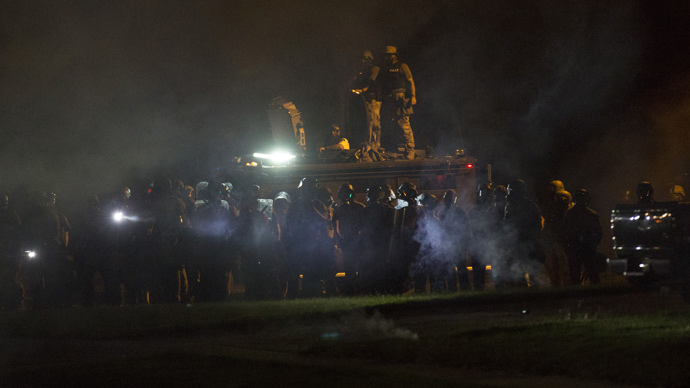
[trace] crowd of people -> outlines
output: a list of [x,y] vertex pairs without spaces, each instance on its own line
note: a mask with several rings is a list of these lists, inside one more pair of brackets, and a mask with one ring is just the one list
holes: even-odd
[[4,194],[0,216],[0,299],[4,309],[106,304],[169,303],[226,300],[235,282],[244,285],[245,298],[275,299],[332,295],[356,295],[443,292],[485,288],[487,277],[498,287],[538,285],[541,273],[546,273],[552,286],[598,283],[602,263],[596,249],[603,235],[598,214],[588,207],[590,199],[586,189],[568,193],[560,181],[553,181],[549,200],[539,205],[529,196],[526,183],[517,179],[506,186],[479,185],[475,203],[467,213],[453,190],[447,190],[441,199],[419,191],[408,181],[395,189],[381,183],[368,186],[365,203],[357,202],[353,186],[344,183],[335,194],[312,178],[303,178],[293,193],[280,192],[271,200],[260,199],[260,188],[254,184],[233,188],[232,184],[213,181],[198,183],[195,188],[161,177],[135,196],[126,186],[113,195],[91,198],[72,223],[57,209],[55,196],[35,193],[16,205]]

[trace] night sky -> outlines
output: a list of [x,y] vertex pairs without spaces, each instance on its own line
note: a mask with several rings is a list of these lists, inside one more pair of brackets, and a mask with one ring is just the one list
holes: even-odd
[[310,142],[321,138],[331,122],[343,123],[352,100],[346,89],[362,50],[370,48],[378,59],[385,45],[397,45],[402,60],[410,65],[416,84],[418,101],[412,121],[419,149],[428,145],[447,152],[462,147],[483,164],[492,163],[497,184],[524,177],[534,188],[555,177],[564,181],[567,189],[590,188],[602,212],[643,179],[653,182],[660,198],[673,180],[687,185],[690,109],[690,23],[690,3],[645,1],[373,1],[137,1],[0,1],[0,189],[9,190],[25,184],[68,195],[99,193],[138,178],[153,178],[162,171],[179,173],[184,179],[201,178],[232,155],[245,153],[265,144],[270,135],[265,109],[274,97],[283,96],[294,102],[301,113]]

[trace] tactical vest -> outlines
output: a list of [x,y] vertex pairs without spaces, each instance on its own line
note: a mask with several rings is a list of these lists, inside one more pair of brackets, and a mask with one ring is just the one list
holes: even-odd
[[407,82],[402,68],[403,62],[397,62],[390,67],[381,69],[381,73],[379,77],[381,80],[381,93],[384,95],[390,95],[397,92],[404,92],[407,86]]
[[[370,66],[363,67],[360,72],[356,76],[353,85],[355,88],[360,89],[369,88],[363,93],[364,95],[374,99],[380,99],[379,83],[374,80],[374,82],[371,82],[372,73],[375,66],[369,65]],[[379,70],[379,76],[380,74],[380,68]]]

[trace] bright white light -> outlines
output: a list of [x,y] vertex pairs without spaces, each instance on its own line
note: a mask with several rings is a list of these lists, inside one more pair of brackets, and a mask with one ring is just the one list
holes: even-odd
[[32,259],[36,257],[36,252],[34,251],[25,251],[25,252],[29,258],[33,258]]
[[124,215],[122,212],[118,211],[113,213],[113,219],[114,221],[119,223],[120,222],[124,219]]
[[295,155],[284,152],[275,152],[270,154],[258,153],[254,153],[252,157],[263,159],[267,159],[273,162],[280,163],[285,163],[291,161],[297,157]]

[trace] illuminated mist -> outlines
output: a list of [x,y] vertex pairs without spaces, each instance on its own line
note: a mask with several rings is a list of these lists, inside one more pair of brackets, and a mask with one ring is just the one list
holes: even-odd
[[309,142],[322,138],[331,122],[343,122],[349,98],[346,86],[362,49],[371,49],[377,56],[386,44],[396,45],[415,78],[419,100],[412,121],[419,149],[429,145],[447,153],[462,146],[483,164],[492,162],[499,185],[520,176],[536,187],[554,177],[563,180],[570,191],[583,186],[592,190],[595,204],[603,216],[623,192],[644,178],[661,187],[688,171],[686,128],[688,109],[687,44],[690,39],[685,27],[689,6],[682,2],[614,1],[555,2],[549,1],[504,2],[434,1],[354,1],[343,4],[293,1],[181,2],[127,0],[110,3],[32,1],[0,2],[0,190],[10,190],[18,186],[43,186],[75,198],[112,189],[121,184],[141,184],[161,173],[202,181],[233,154],[250,152],[269,138],[265,109],[273,97],[286,96],[301,110]]

